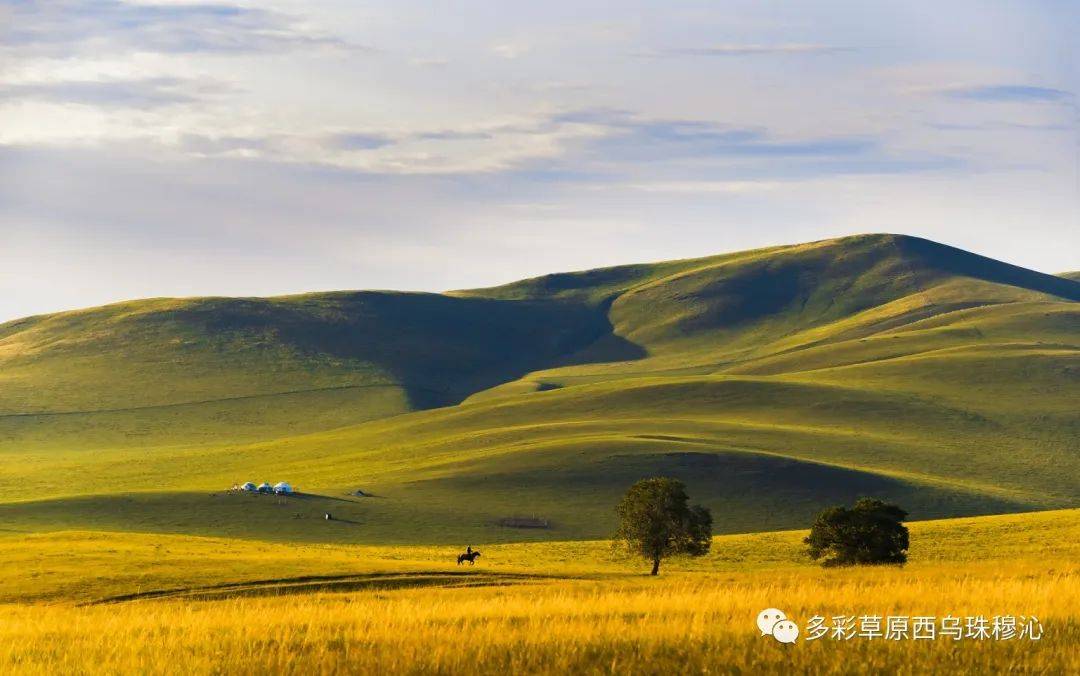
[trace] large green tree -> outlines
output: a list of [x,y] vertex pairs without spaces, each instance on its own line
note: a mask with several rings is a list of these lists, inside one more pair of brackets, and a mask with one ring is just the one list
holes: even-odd
[[620,523],[614,539],[623,542],[630,553],[639,555],[653,563],[651,575],[657,575],[662,557],[678,554],[698,556],[708,553],[711,542],[712,516],[708,509],[699,505],[689,506],[684,484],[676,479],[659,477],[641,480],[631,487],[616,508]]
[[823,566],[842,566],[862,564],[901,564],[907,561],[906,551],[909,546],[909,532],[902,522],[907,516],[907,512],[897,506],[876,499],[862,498],[857,501],[852,508],[840,507],[829,508],[820,513],[812,526],[810,533],[804,540],[811,558],[815,560],[823,559]]

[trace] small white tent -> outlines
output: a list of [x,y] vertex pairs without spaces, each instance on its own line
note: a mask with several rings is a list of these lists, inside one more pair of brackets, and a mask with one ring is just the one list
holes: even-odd
[[241,486],[241,490],[248,492],[255,492],[257,489],[256,485],[252,482],[246,482]]
[[270,484],[265,482],[258,486],[257,490],[261,493],[269,493],[273,490]]
[[293,492],[291,485],[286,482],[280,482],[273,486],[274,493],[279,494],[289,494]]

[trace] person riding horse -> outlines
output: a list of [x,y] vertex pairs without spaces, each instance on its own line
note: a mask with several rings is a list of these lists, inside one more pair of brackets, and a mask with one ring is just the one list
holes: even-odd
[[475,551],[471,549],[471,546],[467,546],[466,552],[457,556],[457,564],[460,565],[467,560],[470,564],[475,565],[475,559],[479,557],[482,554],[477,550]]

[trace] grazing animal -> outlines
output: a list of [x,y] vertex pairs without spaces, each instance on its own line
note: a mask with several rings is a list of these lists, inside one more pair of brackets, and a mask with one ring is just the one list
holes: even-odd
[[481,555],[480,551],[476,550],[472,550],[466,553],[459,554],[457,558],[457,564],[460,565],[465,561],[468,561],[470,564],[475,565],[475,559]]

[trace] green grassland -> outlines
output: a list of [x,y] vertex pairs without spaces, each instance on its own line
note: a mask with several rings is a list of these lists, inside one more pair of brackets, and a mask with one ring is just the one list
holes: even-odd
[[[696,259],[553,275],[495,288],[436,294],[349,292],[264,299],[157,299],[21,320],[0,325],[0,529],[23,531],[97,530],[220,536],[277,542],[403,544],[595,539],[611,533],[614,502],[633,480],[660,473],[685,479],[694,498],[712,508],[720,534],[805,527],[818,508],[869,494],[899,501],[918,519],[1076,507],[1080,502],[1080,283],[1065,276],[1045,275],[916,238],[869,235]],[[288,500],[222,492],[244,480],[291,481],[306,494]],[[508,529],[497,524],[509,515],[548,518],[549,529]]]
[[[458,547],[422,545],[389,546],[279,543],[173,535],[95,532],[60,532],[43,534],[0,533],[0,603],[83,603],[136,596],[148,598],[202,596],[212,598],[250,593],[307,593],[313,589],[289,586],[305,582],[323,585],[314,591],[350,591],[360,588],[385,589],[406,586],[400,576],[431,575],[417,584],[445,585],[451,575],[501,576],[503,582],[518,584],[534,581],[570,579],[596,580],[643,576],[649,566],[602,541],[478,544],[483,553],[479,565],[459,567],[454,562]],[[1038,560],[1042,566],[1075,575],[1080,553],[1080,510],[1060,510],[1034,513],[964,518],[909,523],[912,540],[909,563],[903,572],[891,567],[886,575],[911,576],[926,566],[976,564],[992,571],[1005,560],[1018,567]],[[664,564],[664,576],[692,573],[816,576],[823,579],[851,573],[822,570],[807,558],[802,540],[806,530],[715,536],[709,555],[698,558],[675,557]]]

